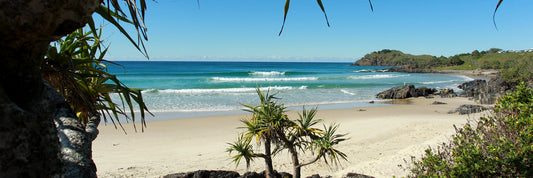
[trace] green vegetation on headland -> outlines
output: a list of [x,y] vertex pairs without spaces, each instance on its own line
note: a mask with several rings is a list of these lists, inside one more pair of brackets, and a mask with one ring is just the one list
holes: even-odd
[[530,81],[533,77],[533,53],[531,50],[523,51],[503,51],[497,48],[492,48],[486,51],[482,51],[474,50],[473,52],[454,55],[449,57],[440,56],[440,57],[428,55],[416,55],[406,54],[400,51],[386,49],[368,54],[354,63],[353,65],[362,66],[399,66],[408,69],[441,70],[496,70],[501,72],[501,76],[505,79],[515,81]]

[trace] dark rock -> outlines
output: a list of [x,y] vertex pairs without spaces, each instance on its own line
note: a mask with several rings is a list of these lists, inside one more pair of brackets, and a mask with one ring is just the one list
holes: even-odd
[[207,170],[198,170],[198,171],[183,173],[170,174],[162,177],[167,178],[222,178],[220,177],[229,178],[238,178],[240,177],[239,173],[232,171],[225,171]]
[[377,94],[376,96],[377,98],[386,99],[404,99],[410,97],[413,90],[414,92],[414,85],[406,85],[402,86],[394,87],[390,89]]
[[371,101],[368,103],[373,104],[375,103],[375,101]]
[[169,174],[162,177],[164,178],[192,178],[194,174],[194,172],[190,172],[186,173],[177,173]]
[[436,101],[435,101],[431,104],[436,105],[438,105],[447,104],[447,103]]
[[416,88],[414,92],[416,94],[412,94],[413,97],[422,96],[427,96],[433,94],[438,91],[434,88],[420,87]]
[[331,176],[322,177],[318,174],[314,174],[314,175],[306,177],[307,178],[331,178]]
[[321,175],[318,174],[314,174],[314,175],[306,177],[307,178],[323,178],[319,176]]
[[285,172],[279,172],[281,173],[277,173],[276,176],[279,178],[292,178],[293,177],[292,174]]
[[255,172],[248,172],[244,173],[241,177],[242,178],[265,178],[264,172],[262,173],[264,174],[262,174]]
[[485,110],[489,110],[491,108],[487,108],[479,105],[462,105],[456,109],[453,113],[457,112],[462,115],[467,114],[469,114],[481,112]]
[[412,97],[427,96],[436,92],[436,89],[432,88],[422,87],[415,88],[414,85],[406,85],[402,86],[394,87],[388,90],[382,92],[376,95],[377,98],[386,99],[403,99]]
[[454,91],[453,89],[443,89],[441,90],[437,93],[436,94],[440,96],[442,98],[449,98],[456,97],[457,95]]
[[342,177],[345,178],[375,178],[372,176],[365,175],[363,174],[353,173],[349,173],[346,175]]
[[515,87],[516,87],[517,83],[511,82],[505,80],[500,77],[496,77],[498,78],[494,78],[487,82],[488,81],[478,79],[470,82],[465,82],[457,87],[465,91],[459,96],[468,97],[473,97],[477,101],[482,104],[493,104],[501,97],[507,93],[514,91]]

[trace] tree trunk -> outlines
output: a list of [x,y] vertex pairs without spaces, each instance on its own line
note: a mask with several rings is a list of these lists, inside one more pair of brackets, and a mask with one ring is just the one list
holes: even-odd
[[55,89],[43,83],[40,70],[41,63],[48,48],[49,43],[85,25],[100,2],[99,0],[0,0],[0,50],[1,70],[0,82],[0,177],[56,177],[62,175],[62,166],[59,156],[59,143],[56,128],[53,121],[54,117],[61,109],[66,107],[62,98]]
[[300,178],[301,176],[301,167],[298,158],[298,154],[294,147],[294,145],[289,145],[289,148],[288,148],[291,155],[292,160],[293,164],[293,178]]
[[54,121],[57,128],[60,145],[61,159],[63,163],[63,171],[65,177],[97,177],[96,172],[96,166],[92,159],[92,142],[96,137],[98,133],[97,127],[100,121],[100,116],[94,113],[86,127],[77,119],[72,111],[68,108],[63,108],[55,117]]
[[272,160],[271,145],[271,140],[269,139],[265,139],[265,153],[266,157],[265,159],[266,169],[265,176],[268,178],[275,178],[273,166]]

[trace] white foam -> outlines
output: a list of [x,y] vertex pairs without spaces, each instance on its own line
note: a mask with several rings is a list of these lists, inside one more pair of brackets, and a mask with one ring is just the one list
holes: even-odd
[[211,79],[216,81],[231,82],[249,82],[268,81],[268,82],[275,81],[299,81],[314,80],[318,80],[318,77],[307,77],[289,78],[234,78],[218,77],[214,77]]
[[[187,94],[191,94],[212,93],[238,93],[255,92],[257,88],[219,88],[215,89],[165,89],[161,90],[151,89],[144,90],[141,92],[146,93],[166,93]],[[272,87],[261,87],[260,89],[264,91],[269,90],[288,90],[293,89],[293,87],[285,86],[274,86]]]
[[393,78],[409,76],[410,75],[405,75],[389,74],[380,74],[378,75],[368,75],[354,76],[347,77],[350,79],[378,79],[389,78]]
[[347,91],[343,89],[340,90],[340,91],[346,94],[353,95],[351,96],[355,95],[355,94]]
[[256,71],[258,72],[252,72],[248,73],[251,75],[258,76],[276,76],[285,75],[285,72],[272,71],[268,72],[260,72]]
[[460,80],[449,80],[447,81],[435,81],[425,82],[421,82],[421,84],[438,84],[443,83],[456,82]]

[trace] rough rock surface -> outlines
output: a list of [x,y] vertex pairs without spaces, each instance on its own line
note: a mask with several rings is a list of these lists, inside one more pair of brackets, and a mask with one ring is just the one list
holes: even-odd
[[491,109],[489,108],[478,105],[462,105],[459,107],[454,111],[450,111],[450,113],[458,113],[462,115],[467,114],[478,113],[487,110]]
[[372,176],[365,175],[363,174],[353,173],[349,173],[346,175],[342,177],[345,178],[375,178]]
[[225,171],[207,170],[199,170],[197,171],[184,173],[180,173],[170,174],[162,177],[165,178],[217,178],[221,177],[228,178],[239,178],[240,176],[240,174],[236,172],[232,171]]
[[497,100],[508,92],[512,92],[517,84],[515,83],[509,82],[498,77],[499,78],[494,78],[487,82],[488,81],[478,79],[470,82],[465,82],[457,87],[465,91],[459,96],[466,97],[472,97],[480,103],[483,104],[494,104]]
[[[163,176],[163,178],[265,178],[265,171],[260,173],[254,172],[245,172],[242,176],[238,173],[233,171],[215,170],[198,170],[198,171],[170,174]],[[355,173],[349,173],[342,178],[372,178],[374,177],[366,175]],[[292,176],[291,174],[284,172],[275,172],[277,178],[291,178]],[[320,176],[318,173],[313,175],[306,178],[331,178],[331,176]]]
[[436,105],[440,105],[447,104],[447,103],[436,101],[435,101],[431,104]]
[[455,93],[453,89],[443,89],[441,90],[437,93],[435,94],[438,95],[442,98],[452,98],[457,96],[457,94]]
[[436,92],[436,89],[432,88],[421,87],[415,88],[414,85],[406,85],[402,86],[394,87],[385,91],[381,92],[376,95],[377,98],[384,99],[403,99],[412,97],[427,96]]

